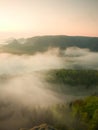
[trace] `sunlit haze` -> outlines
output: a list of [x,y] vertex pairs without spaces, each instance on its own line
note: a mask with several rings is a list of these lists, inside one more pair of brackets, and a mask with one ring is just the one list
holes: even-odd
[[2,39],[12,37],[29,37],[37,35],[75,35],[94,36],[98,36],[98,25],[97,27],[98,19],[98,0],[0,0],[0,39]]

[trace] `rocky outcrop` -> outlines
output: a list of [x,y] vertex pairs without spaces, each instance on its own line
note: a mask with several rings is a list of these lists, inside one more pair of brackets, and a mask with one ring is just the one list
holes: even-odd
[[32,128],[28,129],[23,128],[19,130],[57,130],[57,129],[51,126],[46,124],[41,124],[43,125],[36,126]]

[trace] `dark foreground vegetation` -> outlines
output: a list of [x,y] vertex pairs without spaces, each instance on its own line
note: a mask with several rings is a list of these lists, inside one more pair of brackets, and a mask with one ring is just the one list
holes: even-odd
[[[38,108],[32,110],[32,114],[30,120],[32,122],[31,125],[35,128],[29,129],[32,130],[48,130],[48,127],[47,125],[43,125],[35,127],[34,126],[45,123],[49,124],[51,126],[51,125],[54,127],[49,127],[51,128],[49,130],[57,130],[54,128],[57,128],[59,130],[98,130],[98,96],[92,96],[82,99],[76,100],[67,104],[60,104],[47,108],[42,108],[38,107]],[[23,130],[22,128],[21,130]],[[30,118],[30,115],[29,116]]]

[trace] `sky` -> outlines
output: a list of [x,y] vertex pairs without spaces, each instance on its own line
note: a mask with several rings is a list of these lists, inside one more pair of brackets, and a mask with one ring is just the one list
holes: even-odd
[[37,35],[74,35],[93,36],[98,36],[98,0],[0,0],[0,39],[2,39],[12,37],[29,37]]

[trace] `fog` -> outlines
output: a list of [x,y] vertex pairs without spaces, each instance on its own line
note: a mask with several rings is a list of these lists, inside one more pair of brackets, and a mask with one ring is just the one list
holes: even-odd
[[67,48],[64,53],[65,59],[67,58],[67,62],[69,65],[68,69],[69,68],[72,67],[70,68],[81,69],[93,69],[98,70],[98,59],[97,61],[98,57],[98,53],[96,52],[92,52],[88,49],[83,49],[75,47],[69,47],[71,48]]
[[62,51],[57,48],[53,49],[49,49],[49,50],[43,53],[38,53],[34,55],[21,55],[23,56],[9,54],[5,53],[1,53],[0,56],[0,74],[10,74],[14,75],[19,74],[30,73],[36,71],[46,70],[53,69],[58,69],[63,68],[68,69],[76,67],[78,68],[78,67],[86,69],[98,69],[98,53],[96,52],[92,52],[88,49],[82,49],[75,47],[70,47],[63,51]]
[[51,84],[45,81],[44,76],[46,76],[43,72],[47,71],[45,70],[59,69],[63,68],[68,69],[94,69],[98,70],[98,53],[94,52],[92,52],[88,49],[83,49],[75,47],[71,47],[62,51],[58,48],[54,48],[54,49],[51,48],[47,51],[43,53],[38,53],[38,52],[34,55],[16,55],[5,53],[1,53],[0,56],[0,130],[11,130],[16,128],[17,129],[28,125],[29,120],[26,115],[25,118],[22,113],[23,110],[31,111],[34,107],[45,107],[60,103],[67,100],[65,95],[63,95],[60,93],[55,92],[50,89],[48,89]]

